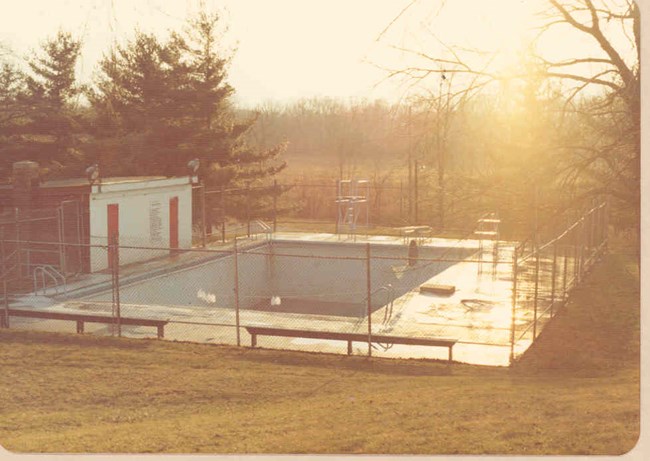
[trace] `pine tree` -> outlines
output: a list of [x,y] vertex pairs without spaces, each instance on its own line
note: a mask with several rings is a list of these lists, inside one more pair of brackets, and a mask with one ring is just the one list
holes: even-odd
[[[283,193],[284,189],[273,187],[268,180],[286,167],[286,163],[278,158],[285,149],[284,143],[268,148],[256,148],[247,142],[248,134],[258,118],[239,118],[230,100],[235,91],[226,81],[230,57],[221,49],[219,37],[220,29],[220,18],[218,14],[202,11],[189,21],[183,33],[174,35],[175,43],[185,57],[187,76],[182,98],[189,110],[187,121],[194,129],[192,135],[185,146],[186,159],[198,158],[201,162],[200,177],[208,188],[215,189],[223,186],[246,188],[246,193],[229,196],[230,207],[228,213],[240,218],[260,217],[269,214],[273,196]],[[212,196],[208,198],[208,211],[219,207],[218,197]]]
[[135,38],[124,45],[117,45],[100,63],[101,76],[96,83],[96,87],[89,92],[89,99],[95,112],[94,133],[97,139],[92,148],[94,160],[100,163],[104,174],[132,174],[163,175],[169,172],[170,165],[169,152],[177,148],[179,143],[174,129],[174,108],[173,93],[170,83],[169,47],[161,43],[154,35],[137,32]]
[[16,148],[28,116],[28,105],[26,99],[25,75],[13,65],[7,62],[0,67],[0,179],[10,178],[13,162],[23,159],[20,154],[20,149]]
[[78,170],[84,165],[84,156],[81,150],[81,130],[78,107],[76,98],[81,92],[81,87],[76,83],[75,69],[81,48],[81,41],[73,37],[70,33],[59,31],[55,37],[49,39],[44,43],[40,52],[29,61],[30,72],[26,78],[26,101],[29,105],[28,120],[24,125],[21,140],[15,143],[15,156],[24,159],[35,160],[41,165],[43,172],[53,176],[78,175]]
[[220,48],[219,38],[220,18],[218,14],[201,11],[198,15],[191,19],[183,33],[174,35],[175,44],[186,58],[187,84],[184,92],[189,114],[188,121],[194,128],[193,133],[186,146],[187,159],[198,158],[202,161],[202,176],[207,185],[212,187],[224,184],[241,185],[273,176],[285,167],[285,163],[278,160],[278,156],[284,149],[284,145],[278,145],[268,149],[258,149],[246,143],[246,135],[255,123],[255,118],[238,120],[230,99],[235,90],[226,82],[227,70],[230,59]]
[[[199,176],[208,188],[217,188],[224,185],[235,186],[258,183],[282,170],[286,164],[277,158],[284,148],[281,144],[268,149],[257,149],[246,143],[246,135],[255,122],[255,118],[241,120],[237,117],[231,100],[234,90],[227,82],[227,70],[230,59],[220,50],[219,15],[202,12],[189,21],[183,32],[174,32],[163,42],[154,36],[138,32],[135,39],[122,46],[118,45],[100,64],[101,76],[88,96],[96,113],[94,129],[99,139],[93,147],[95,157],[104,173],[180,176],[188,174],[187,163],[197,157],[200,161]],[[260,198],[252,202],[253,209],[264,207]],[[254,189],[259,196],[270,193],[268,189]]]

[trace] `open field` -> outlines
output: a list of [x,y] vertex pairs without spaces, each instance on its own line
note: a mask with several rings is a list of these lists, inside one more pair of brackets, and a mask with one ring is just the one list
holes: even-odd
[[428,361],[400,361],[218,346],[0,330],[0,445],[14,452],[161,452],[252,453],[557,454],[622,454],[634,447],[639,433],[639,278],[636,247],[617,246],[573,294],[565,310],[550,324],[520,362],[510,369],[447,364]]

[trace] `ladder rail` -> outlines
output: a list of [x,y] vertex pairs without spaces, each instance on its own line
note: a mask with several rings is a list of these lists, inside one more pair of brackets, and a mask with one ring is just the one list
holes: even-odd
[[39,294],[38,277],[39,273],[42,284],[43,295],[47,294],[47,287],[45,278],[46,274],[54,283],[56,294],[59,294],[59,286],[62,286],[63,292],[67,297],[67,284],[65,276],[53,266],[49,265],[42,265],[35,268],[33,272],[34,290],[37,295]]
[[[496,212],[485,213],[478,221],[474,234],[478,239],[479,243],[478,250],[479,255],[478,268],[478,274],[479,284],[484,272],[483,266],[484,262],[489,263],[489,259],[484,261],[484,253],[491,253],[491,272],[493,283],[496,279],[497,269],[499,254],[499,242],[500,238],[499,225],[501,222]],[[485,243],[486,240],[492,241],[492,247],[486,252]]]
[[260,227],[263,233],[265,233],[268,240],[271,240],[271,236],[273,232],[272,227],[267,223],[260,219],[256,219],[254,222]]

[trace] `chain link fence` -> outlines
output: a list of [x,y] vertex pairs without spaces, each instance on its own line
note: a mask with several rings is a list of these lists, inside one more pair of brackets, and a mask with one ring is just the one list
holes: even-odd
[[[521,242],[496,241],[482,242],[470,232],[461,239],[448,239],[377,236],[343,240],[335,236],[294,240],[275,235],[272,231],[251,232],[250,238],[231,238],[222,244],[184,249],[146,246],[133,237],[124,236],[102,244],[71,242],[64,237],[59,241],[25,241],[6,234],[2,242],[3,324],[15,327],[63,331],[80,331],[140,338],[163,337],[169,340],[327,352],[345,352],[345,340],[333,339],[331,333],[350,336],[348,353],[392,357],[447,358],[447,351],[437,347],[405,345],[397,341],[374,341],[372,335],[456,341],[454,356],[461,362],[507,365],[520,357],[562,307],[571,291],[607,248],[607,203],[600,200],[559,230],[543,242],[538,236]],[[35,245],[64,255],[64,266],[53,264],[35,265],[21,290],[7,288],[13,266]],[[295,331],[294,336],[253,333],[255,329]],[[322,337],[313,337],[312,332],[320,332]],[[78,267],[74,273],[64,268]]]
[[570,293],[607,249],[608,205],[606,200],[595,200],[589,207],[551,238],[543,242],[534,236],[518,245],[514,250],[513,273],[513,303],[511,353],[511,361],[520,356],[537,338],[545,326],[558,312],[568,298]]
[[[195,187],[193,203],[194,243],[205,246],[210,242],[225,242],[236,237],[247,237],[262,232],[300,231],[337,233],[347,228],[346,224],[339,222],[341,213],[337,200],[339,189],[336,181],[316,183],[293,182],[281,183],[275,181],[270,184],[239,187],[223,187],[216,189],[207,189],[202,186]],[[396,184],[370,180],[363,193],[363,218],[355,226],[355,233],[364,234],[370,233],[399,234],[395,227],[436,222],[436,227],[448,234],[462,235],[473,224],[472,219],[482,208],[476,204],[472,205],[472,210],[461,214],[456,211],[453,199],[448,203],[447,222],[443,227],[438,222],[437,199],[427,196],[425,187],[418,194],[401,183]],[[458,203],[468,204],[467,198],[457,198]]]

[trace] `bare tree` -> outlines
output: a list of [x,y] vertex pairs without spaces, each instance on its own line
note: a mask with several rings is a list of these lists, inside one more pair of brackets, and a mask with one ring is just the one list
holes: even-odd
[[[537,34],[530,46],[527,65],[515,72],[497,72],[489,65],[495,54],[448,44],[424,26],[424,32],[432,37],[438,45],[429,49],[403,45],[391,47],[412,58],[411,64],[397,68],[386,68],[388,78],[405,77],[410,86],[436,88],[436,81],[431,82],[431,77],[453,76],[457,85],[446,98],[441,92],[431,95],[433,111],[441,110],[445,100],[467,100],[492,85],[515,81],[541,81],[553,86],[564,100],[561,106],[563,136],[552,134],[557,141],[539,154],[558,160],[564,187],[577,187],[583,194],[608,193],[636,211],[639,204],[640,136],[640,66],[640,18],[638,8],[632,0],[624,0],[623,4],[609,0],[546,0],[544,9],[537,14],[538,27]],[[577,35],[592,43],[593,55],[577,55],[556,61],[545,56],[541,45],[550,35],[559,32]],[[444,162],[439,163],[440,184],[444,184]],[[444,159],[444,137],[438,150],[439,159]],[[623,44],[616,35],[620,30],[629,42]]]

